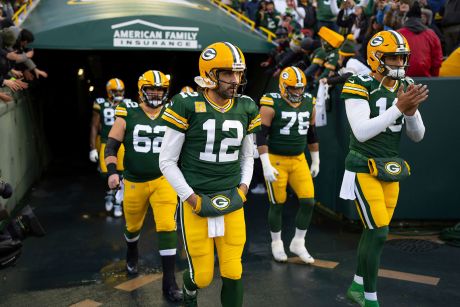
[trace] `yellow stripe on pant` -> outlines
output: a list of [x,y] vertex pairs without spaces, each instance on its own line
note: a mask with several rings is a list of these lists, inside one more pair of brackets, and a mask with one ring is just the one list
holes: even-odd
[[138,231],[142,228],[143,222],[150,203],[152,208],[157,232],[167,232],[176,230],[176,221],[177,195],[172,187],[163,176],[147,182],[134,182],[124,179],[124,186],[125,184],[123,209],[126,222],[126,228],[129,232],[134,233]]
[[356,203],[359,214],[364,225],[367,229],[371,229],[388,226],[391,220],[397,203],[399,192],[399,182],[388,182],[380,181],[375,177],[366,173],[356,173],[355,187]]
[[216,247],[219,261],[219,265],[221,276],[230,279],[237,280],[241,278],[242,272],[242,267],[241,258],[246,238],[246,231],[244,215],[244,209],[242,208],[224,216],[225,226],[225,232],[224,237],[208,238],[208,223],[207,218],[201,217],[194,213],[190,204],[185,202],[181,204],[181,215],[182,229],[185,246],[187,253],[191,278],[198,288],[203,288],[209,285],[213,279],[214,271],[214,244]]
[[[105,157],[104,153],[105,151],[106,143],[101,143],[100,147],[99,156],[99,161],[102,174],[103,173],[107,173],[107,168],[105,162]],[[124,163],[123,165],[125,149],[123,144],[121,144],[117,153],[117,170],[119,171],[123,171],[124,169]]]
[[304,153],[297,156],[286,156],[271,154],[269,156],[272,165],[279,173],[277,180],[269,184],[267,182],[267,188],[270,194],[270,201],[275,204],[282,204],[286,201],[287,195],[287,184],[289,184],[296,194],[298,198],[314,198],[314,190],[313,181],[307,161]]

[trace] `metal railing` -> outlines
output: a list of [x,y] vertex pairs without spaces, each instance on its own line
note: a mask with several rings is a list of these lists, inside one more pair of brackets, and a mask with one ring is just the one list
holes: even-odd
[[18,11],[15,12],[12,18],[13,22],[17,25],[20,20],[20,16],[23,14],[27,14],[28,13],[28,9],[32,6],[33,2],[33,0],[28,0],[27,2],[20,7]]
[[231,7],[221,2],[221,0],[210,0],[210,1],[229,14],[234,16],[238,21],[244,23],[251,28],[252,31],[261,33],[265,36],[268,42],[272,43],[274,38],[277,36],[274,33],[267,29],[263,27],[258,27],[258,30],[255,26],[255,22],[243,14],[237,11]]

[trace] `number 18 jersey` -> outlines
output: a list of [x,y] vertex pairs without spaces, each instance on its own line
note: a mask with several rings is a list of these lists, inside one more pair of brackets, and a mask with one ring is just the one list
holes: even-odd
[[126,122],[125,136],[123,142],[125,147],[124,164],[124,177],[130,181],[135,182],[144,182],[156,179],[162,176],[159,166],[159,157],[160,149],[166,128],[161,118],[165,108],[165,106],[155,118],[150,118],[144,111],[138,103],[133,101],[128,101],[122,103],[115,108],[115,116],[124,118]]
[[260,100],[260,105],[273,108],[275,112],[269,131],[268,144],[268,149],[270,153],[278,155],[291,156],[296,156],[304,153],[307,141],[307,134],[314,105],[315,105],[315,100],[310,93],[304,93],[302,101],[297,107],[293,107],[284,100],[279,93],[267,93]]
[[[350,77],[343,86],[341,97],[343,99],[359,99],[364,100],[363,103],[368,103],[370,110],[370,118],[376,117],[383,113],[397,102],[397,93],[400,86],[406,87],[413,82],[409,77],[396,82],[394,88],[389,89],[384,86],[380,86],[380,82],[368,75],[356,75]],[[382,158],[397,157],[399,154],[399,148],[403,122],[403,116],[401,116],[390,126],[374,137],[364,142],[359,142],[351,131],[349,149],[358,153],[368,158]],[[352,155],[348,154],[346,161],[346,169],[352,171],[370,173],[366,161],[357,159]]]
[[181,170],[188,184],[198,193],[212,193],[227,190],[235,187],[241,182],[241,172],[239,155],[244,137],[258,130],[261,123],[258,109],[254,101],[249,96],[243,96],[230,100],[226,105],[221,107],[216,104],[205,94],[195,93],[181,93],[173,97],[172,101],[162,116],[168,127],[185,134],[185,139],[181,153]]

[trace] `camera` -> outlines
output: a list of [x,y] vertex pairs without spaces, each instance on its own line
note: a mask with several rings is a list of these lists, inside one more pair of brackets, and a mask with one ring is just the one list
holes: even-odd
[[[45,231],[33,212],[32,208],[28,205],[17,204],[9,213],[4,209],[0,210],[0,269],[2,269],[15,264],[21,253],[22,246],[22,241],[28,237],[33,236],[40,237],[45,235]],[[11,185],[0,179],[0,197],[6,199],[12,196],[13,190]]]

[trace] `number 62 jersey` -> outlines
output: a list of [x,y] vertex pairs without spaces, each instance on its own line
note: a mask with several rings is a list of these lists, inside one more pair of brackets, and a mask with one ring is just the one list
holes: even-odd
[[172,98],[172,102],[165,111],[162,117],[168,127],[185,134],[185,139],[181,153],[181,170],[187,182],[198,193],[212,193],[235,188],[240,183],[241,177],[239,154],[245,136],[259,130],[261,122],[259,111],[254,101],[249,96],[242,96],[231,100],[224,106],[220,106],[214,103],[206,94],[195,93],[180,93]]
[[150,118],[139,105],[136,101],[125,101],[117,106],[115,110],[115,115],[125,119],[126,123],[126,128],[123,143],[125,148],[124,163],[124,177],[128,180],[134,182],[144,182],[153,180],[162,176],[159,166],[159,152],[166,128],[161,118],[165,108],[165,106],[155,118]]

